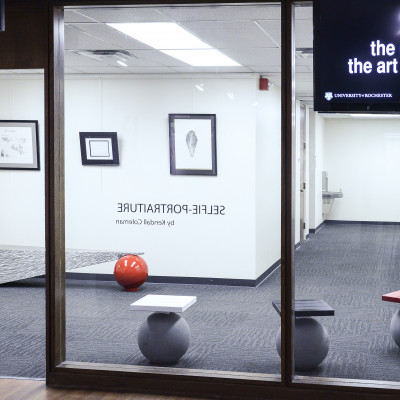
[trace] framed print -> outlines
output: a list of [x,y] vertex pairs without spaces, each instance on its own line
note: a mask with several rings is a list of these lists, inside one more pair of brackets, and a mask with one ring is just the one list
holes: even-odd
[[37,120],[30,121],[26,120],[2,120],[0,123],[0,169],[23,170],[40,170],[39,145],[38,124]]
[[119,157],[117,136],[116,132],[97,133],[95,132],[80,132],[80,141],[82,165],[119,165]]
[[217,175],[216,154],[216,114],[169,114],[169,131],[170,153],[170,175]]

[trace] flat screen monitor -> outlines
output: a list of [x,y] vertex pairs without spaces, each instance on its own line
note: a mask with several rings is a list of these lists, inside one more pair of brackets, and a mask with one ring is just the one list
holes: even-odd
[[315,111],[332,112],[400,112],[400,2],[396,0],[314,0],[314,107]]

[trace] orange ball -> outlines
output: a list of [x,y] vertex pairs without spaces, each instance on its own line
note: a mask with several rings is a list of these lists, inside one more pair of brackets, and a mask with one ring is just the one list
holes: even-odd
[[136,255],[126,255],[119,259],[115,265],[114,272],[114,276],[116,280],[119,284],[125,288],[125,291],[137,291],[140,286],[145,282],[148,276],[148,267],[144,259]]

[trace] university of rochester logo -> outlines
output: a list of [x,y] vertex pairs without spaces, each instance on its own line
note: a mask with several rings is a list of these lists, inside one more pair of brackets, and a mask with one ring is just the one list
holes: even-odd
[[331,92],[325,92],[325,97],[329,102],[333,97],[333,93]]

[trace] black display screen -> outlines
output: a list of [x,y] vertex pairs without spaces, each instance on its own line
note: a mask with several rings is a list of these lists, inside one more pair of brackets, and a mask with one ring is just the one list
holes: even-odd
[[317,0],[314,3],[314,110],[319,111],[342,111],[346,112],[369,111],[400,111],[400,2],[395,0]]

